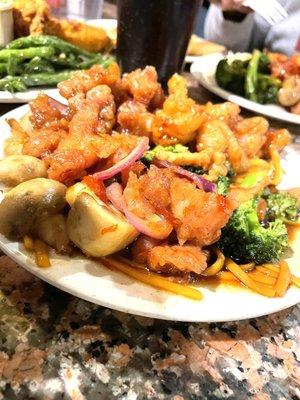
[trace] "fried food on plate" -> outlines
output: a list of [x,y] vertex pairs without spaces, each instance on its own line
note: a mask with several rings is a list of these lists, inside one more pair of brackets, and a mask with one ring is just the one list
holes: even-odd
[[58,19],[51,15],[50,8],[45,0],[16,0],[14,3],[14,7],[13,11],[14,15],[14,27],[15,37],[31,35],[38,35],[45,34],[57,36],[78,46],[89,51],[97,52],[111,46],[111,40],[102,28],[90,26],[82,22],[75,21],[71,21],[64,19]]
[[213,53],[221,53],[223,52],[227,49],[222,45],[205,40],[194,34],[191,37],[188,48],[187,53],[188,55],[195,56],[200,56]]

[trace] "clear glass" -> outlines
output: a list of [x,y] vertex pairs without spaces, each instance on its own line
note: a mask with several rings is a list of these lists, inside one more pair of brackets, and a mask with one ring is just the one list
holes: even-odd
[[53,14],[59,17],[71,19],[76,20],[81,20],[98,19],[102,17],[103,4],[103,0],[48,0],[48,2],[51,7]]

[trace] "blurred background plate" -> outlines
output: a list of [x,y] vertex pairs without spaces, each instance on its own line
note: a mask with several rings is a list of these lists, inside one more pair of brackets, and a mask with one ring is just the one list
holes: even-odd
[[276,105],[263,105],[249,100],[245,98],[231,93],[219,87],[215,79],[215,73],[218,62],[225,57],[222,53],[218,53],[216,54],[211,54],[200,57],[197,61],[192,64],[190,71],[194,76],[205,88],[226,100],[228,100],[254,112],[276,119],[287,122],[298,124],[300,124],[300,116],[286,111],[283,107]]

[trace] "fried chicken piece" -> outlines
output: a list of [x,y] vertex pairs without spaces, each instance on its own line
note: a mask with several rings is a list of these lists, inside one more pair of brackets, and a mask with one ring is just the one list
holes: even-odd
[[58,146],[60,142],[63,138],[67,136],[67,132],[62,129],[56,129],[52,127],[43,127],[45,128],[34,129],[30,134],[30,135],[25,142],[23,146],[22,154],[29,155],[40,158],[48,157]]
[[144,104],[132,100],[126,101],[119,107],[117,115],[117,121],[119,125],[119,131],[122,133],[126,133],[139,136],[145,136],[150,137],[152,128],[153,119],[154,117],[152,113],[148,112]]
[[209,102],[205,105],[203,112],[207,115],[208,120],[209,119],[218,119],[225,122],[230,128],[233,128],[237,122],[241,119],[240,115],[240,107],[236,104],[230,102],[226,102],[218,104],[213,104]]
[[193,272],[200,275],[207,267],[207,258],[204,252],[199,247],[187,245],[183,246],[175,245],[173,246],[163,245],[161,246],[157,246],[150,249],[147,256],[147,264],[150,269],[156,272],[161,272],[175,274]]
[[69,119],[69,107],[52,98],[47,95],[40,93],[34,101],[29,102],[29,104],[31,111],[30,121],[34,128],[40,128],[46,125],[46,123],[48,128],[53,122],[59,122],[62,118]]
[[8,123],[11,129],[11,136],[8,137],[4,142],[4,153],[6,156],[11,155],[18,155],[23,154],[23,147],[28,138],[28,134],[21,125],[20,122],[12,118],[8,119],[7,120],[7,124]]
[[110,88],[106,85],[98,85],[92,89],[87,92],[86,98],[91,101],[95,103],[99,108],[99,118],[98,125],[96,130],[98,134],[110,134],[115,123],[115,115],[116,107],[112,93]]
[[228,221],[230,216],[236,205],[230,198],[213,193],[205,192],[196,188],[195,184],[190,182],[185,179],[174,177],[171,181],[170,189],[171,203],[171,209],[174,216],[180,221],[180,225],[175,228],[180,246],[187,241],[194,241],[201,246],[209,245],[217,241],[221,232],[221,228],[225,226]]
[[237,123],[236,127],[234,132],[236,136],[241,147],[249,158],[253,158],[259,155],[259,153],[266,140],[266,135],[269,127],[269,123],[265,118],[261,117],[253,117],[251,118],[247,118]]
[[248,166],[248,159],[245,152],[239,144],[237,139],[232,131],[224,121],[218,119],[206,121],[200,128],[197,138],[197,150],[201,152],[208,149],[213,152],[212,164],[217,162],[219,156],[219,161],[224,164],[225,160],[223,155],[225,154],[228,161],[235,171],[240,172],[246,170]]
[[160,84],[157,80],[157,73],[154,67],[150,66],[147,66],[143,69],[137,69],[132,72],[123,75],[122,80],[122,84],[123,90],[129,94],[137,102],[141,103],[147,107],[152,101],[152,108],[158,104],[161,105],[163,98],[163,94],[162,89]]
[[269,149],[271,145],[274,146],[277,151],[282,151],[284,147],[291,143],[291,135],[287,129],[279,129],[277,130],[269,130],[266,134],[266,140],[262,149],[264,158],[265,157],[269,159],[270,155]]
[[27,36],[31,34],[43,34],[44,27],[44,23],[50,14],[50,10],[48,5],[45,0],[15,0],[13,4],[14,33],[14,37],[20,37]]
[[170,145],[178,143],[185,144],[194,140],[197,134],[197,130],[203,122],[204,114],[200,112],[201,108],[187,95],[187,87],[186,80],[177,74],[174,74],[168,83],[169,95],[164,102],[162,110],[157,110],[155,114],[152,132],[152,139],[155,144]]
[[149,253],[151,249],[157,246],[162,242],[158,240],[144,235],[140,235],[134,243],[131,249],[131,253],[135,262],[142,264],[147,264],[147,258]]
[[[144,176],[139,178],[132,172],[130,172],[128,181],[123,193],[123,197],[129,211],[138,217],[143,220],[143,222],[148,229],[155,233],[156,237],[162,239],[167,238],[173,229],[173,227],[169,220],[164,217],[160,211],[159,215],[154,205],[147,199],[143,193],[143,185],[145,180]],[[164,190],[162,181],[160,185],[158,182],[159,189],[160,191]]]
[[93,65],[89,70],[76,71],[72,73],[69,79],[59,83],[58,86],[61,95],[68,99],[78,94],[82,94],[84,95],[91,89],[99,85],[107,85],[110,87],[116,83],[120,78],[120,69],[116,63],[111,63],[106,69],[99,65]]
[[99,120],[99,108],[98,104],[88,99],[82,99],[75,96],[70,103],[70,108],[77,110],[69,124],[69,134],[63,138],[58,145],[54,153],[50,155],[47,159],[50,165],[48,172],[48,177],[62,182],[65,181],[75,179],[82,175],[84,170],[97,162],[98,158],[92,145],[93,141],[96,136],[95,132],[98,126]]
[[92,26],[80,21],[74,21],[63,19],[58,19],[52,16],[48,16],[44,23],[43,32],[44,34],[56,36],[81,48],[91,52],[100,52],[101,50],[108,49],[112,44],[111,40],[107,34],[105,30],[100,27]]
[[89,51],[97,52],[111,46],[111,40],[107,34],[106,31],[99,27],[90,26],[83,22],[66,20],[67,19],[58,19],[52,16],[51,12],[46,0],[15,0],[13,5],[14,29],[15,37],[21,37],[31,35],[51,35],[56,36]]

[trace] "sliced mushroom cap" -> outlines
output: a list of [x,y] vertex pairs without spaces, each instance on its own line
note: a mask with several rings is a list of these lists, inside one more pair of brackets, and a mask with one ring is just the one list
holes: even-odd
[[87,255],[97,257],[105,256],[116,252],[124,248],[132,242],[138,235],[137,230],[131,225],[127,221],[123,215],[112,207],[108,206],[100,200],[83,191],[77,197],[69,213],[67,221],[67,229],[69,238]]
[[284,80],[282,87],[279,91],[278,94],[278,100],[280,104],[286,107],[289,107],[294,105],[300,101],[300,77],[296,76],[290,76]]
[[38,178],[24,182],[7,192],[3,200],[0,205],[0,233],[11,239],[19,239],[31,232],[37,220],[45,217],[48,215],[59,213],[65,207],[66,203],[65,197],[66,191],[66,186],[61,183],[54,180],[42,178]]
[[26,155],[10,155],[0,161],[0,182],[9,187],[13,187],[23,182],[36,178],[47,177],[47,169],[45,163],[41,160],[35,157],[30,156]]
[[60,253],[71,253],[71,248],[70,241],[67,233],[66,222],[66,217],[62,214],[53,214],[55,215],[50,215],[42,219],[38,219],[33,230],[34,235],[53,248]]

